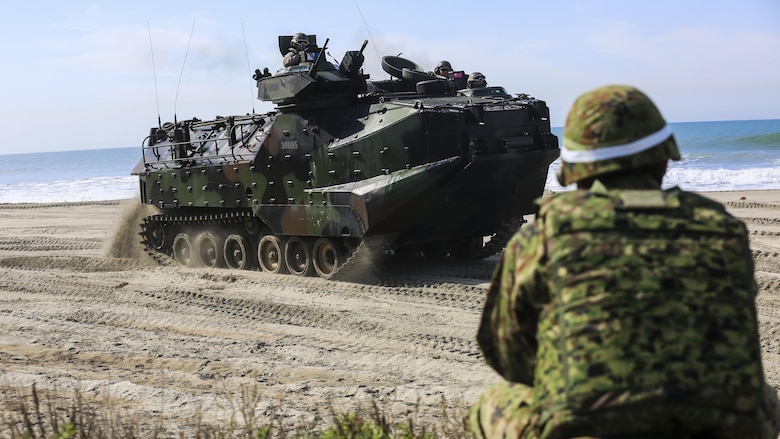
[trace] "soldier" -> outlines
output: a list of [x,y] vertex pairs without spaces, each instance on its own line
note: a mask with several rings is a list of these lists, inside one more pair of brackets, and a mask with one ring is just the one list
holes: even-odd
[[434,74],[448,78],[450,74],[453,70],[450,61],[443,60],[438,63],[434,69]]
[[284,67],[299,65],[302,59],[302,54],[304,54],[309,45],[309,43],[307,35],[299,32],[292,37],[288,53],[284,55],[283,62]]
[[483,88],[487,86],[486,77],[482,73],[478,72],[474,72],[469,75],[467,83],[467,87],[471,89],[476,88]]
[[477,338],[487,363],[506,379],[488,388],[470,410],[470,426],[477,437],[569,438],[581,436],[609,437],[742,438],[775,438],[780,430],[780,411],[774,391],[764,382],[754,300],[757,292],[746,226],[713,200],[675,188],[663,191],[660,186],[669,160],[681,159],[674,136],[650,98],[631,86],[607,86],[585,93],[576,100],[566,120],[558,179],[562,185],[577,184],[577,189],[540,200],[534,223],[521,229],[510,241],[496,269],[487,298]]

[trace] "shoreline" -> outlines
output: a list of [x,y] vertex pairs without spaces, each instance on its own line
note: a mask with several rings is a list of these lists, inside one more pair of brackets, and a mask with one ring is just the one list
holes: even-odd
[[[774,202],[780,204],[780,189],[729,189],[727,190],[697,191],[690,191],[719,200],[730,201],[730,196],[745,197],[744,201],[748,199],[746,194],[752,194],[752,198],[756,198],[761,201]],[[137,197],[130,197],[126,198],[109,199],[101,200],[75,201],[39,202],[6,202],[0,203],[0,208],[21,206],[40,207],[70,205],[115,205],[138,199]],[[546,188],[543,196],[552,193],[557,193]]]

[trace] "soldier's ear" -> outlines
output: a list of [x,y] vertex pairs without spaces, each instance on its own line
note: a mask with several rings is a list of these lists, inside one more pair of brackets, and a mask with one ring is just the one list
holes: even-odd
[[659,184],[659,185],[662,184],[663,177],[664,177],[666,173],[668,168],[668,164],[669,160],[665,160],[664,162],[658,163],[654,170],[654,175],[653,175]]
[[561,167],[557,170],[556,175],[558,181],[561,186],[566,186],[565,181],[565,179]]

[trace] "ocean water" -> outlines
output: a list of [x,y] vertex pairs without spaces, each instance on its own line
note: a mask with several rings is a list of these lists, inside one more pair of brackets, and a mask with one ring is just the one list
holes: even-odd
[[[664,187],[679,186],[686,190],[711,191],[780,189],[780,119],[771,120],[670,123],[681,150],[682,161],[671,163],[664,181]],[[0,155],[0,203],[43,203],[111,200],[138,197],[138,179],[129,174],[140,158],[141,151],[139,146],[125,148]],[[561,162],[557,160],[551,165],[546,188],[556,191],[566,190],[557,183],[555,173]],[[562,139],[562,128],[558,127],[552,131]]]
[[[756,190],[780,189],[780,119],[767,120],[727,121],[670,123],[682,157],[681,161],[670,161],[663,184],[665,188],[678,186],[686,190],[699,191]],[[551,164],[546,187],[554,191],[569,189],[574,186],[564,188],[558,184],[555,173],[560,165],[560,158]],[[553,128],[553,132],[562,140],[562,128]]]
[[111,200],[138,197],[139,184],[137,177],[131,176],[130,172],[141,157],[141,147],[69,151],[0,155],[0,203],[43,203]]

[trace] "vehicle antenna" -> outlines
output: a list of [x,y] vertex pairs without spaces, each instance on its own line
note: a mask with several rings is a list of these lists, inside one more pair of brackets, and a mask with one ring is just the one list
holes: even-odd
[[[242,33],[244,41],[247,66],[250,78],[252,77],[251,68],[249,59],[247,42],[245,34],[244,27],[243,18],[241,18]],[[256,113],[255,112],[254,104],[254,100],[252,84],[250,80],[250,97],[252,110],[252,114]]]
[[[356,3],[356,6],[366,29],[370,39],[373,47],[374,47],[377,57],[377,59],[381,59],[381,57],[376,46],[370,31],[364,18],[361,10],[360,9],[359,4]],[[385,79],[387,79],[386,74],[385,75]]]
[[179,80],[177,86],[174,104],[174,118],[176,122],[176,108],[178,97],[179,90],[187,57],[189,51],[192,38],[194,33],[195,23],[196,18],[194,18],[190,36],[188,41],[188,45],[186,49]]
[[156,69],[154,61],[154,56],[152,40],[151,29],[148,21],[147,24],[149,34],[151,57],[153,70],[153,74],[155,89],[155,94],[158,116],[158,128],[162,129],[161,124],[161,120],[159,100],[159,96],[156,75]]

